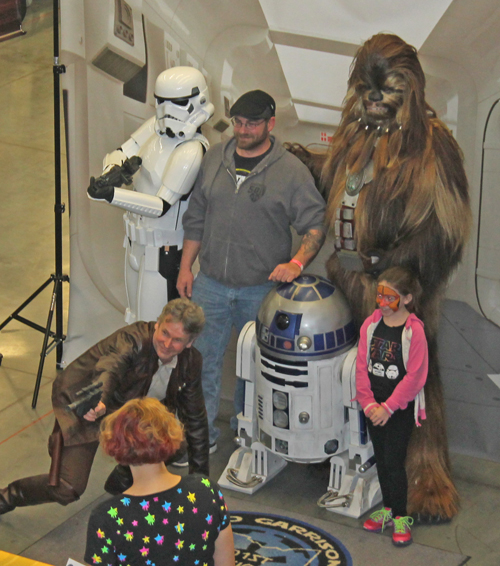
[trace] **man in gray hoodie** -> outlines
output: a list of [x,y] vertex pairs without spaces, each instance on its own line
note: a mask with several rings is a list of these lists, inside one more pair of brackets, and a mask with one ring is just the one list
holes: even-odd
[[[203,357],[202,383],[208,416],[210,451],[214,453],[219,430],[213,426],[219,409],[223,357],[234,325],[238,334],[249,320],[255,320],[263,298],[276,283],[293,281],[314,258],[323,244],[325,235],[323,225],[325,203],[315,186],[309,170],[294,156],[285,150],[271,133],[275,125],[275,100],[260,89],[243,94],[230,109],[234,131],[233,138],[210,149],[204,157],[183,222],[185,232],[180,270],[176,286],[181,296],[190,297],[203,308],[206,319],[205,328],[195,344]],[[244,383],[238,379],[235,394],[236,415],[244,408]],[[291,257],[292,236],[291,225],[303,237],[299,250]],[[199,254],[200,272],[194,281],[192,265]]]

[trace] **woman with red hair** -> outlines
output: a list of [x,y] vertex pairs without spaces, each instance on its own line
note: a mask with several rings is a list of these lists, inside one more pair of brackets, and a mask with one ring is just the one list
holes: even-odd
[[219,487],[207,478],[199,475],[178,476],[170,473],[164,463],[178,450],[183,439],[182,425],[157,399],[145,398],[130,401],[102,421],[100,441],[105,452],[116,459],[118,463],[130,466],[134,484],[125,492],[106,501],[94,509],[89,520],[85,561],[90,564],[129,564],[133,566],[145,565],[203,564],[218,566],[235,566],[234,546],[229,514]]

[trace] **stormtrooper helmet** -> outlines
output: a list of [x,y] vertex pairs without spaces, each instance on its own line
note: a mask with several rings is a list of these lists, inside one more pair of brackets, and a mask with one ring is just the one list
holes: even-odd
[[208,100],[208,89],[205,78],[201,72],[191,67],[174,67],[161,73],[158,77],[155,84],[156,114],[156,130],[158,134],[188,140],[192,138],[198,128],[210,118],[214,111],[213,105]]

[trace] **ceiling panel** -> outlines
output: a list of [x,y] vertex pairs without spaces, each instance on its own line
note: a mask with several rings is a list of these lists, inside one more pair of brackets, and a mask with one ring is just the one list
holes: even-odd
[[[259,0],[273,38],[283,71],[300,120],[334,124],[339,122],[327,122],[334,117],[332,107],[340,107],[345,96],[352,56],[345,55],[374,34],[381,32],[395,33],[419,49],[453,0],[340,0],[310,0],[306,3],[302,0]],[[305,110],[310,102],[311,109]]]
[[281,45],[275,45],[293,99],[311,102],[328,106],[341,106],[346,90],[349,73],[349,67],[352,61],[350,57]]
[[306,3],[302,0],[259,0],[270,29],[320,37],[351,43],[360,44],[373,35],[382,31],[396,33],[418,50],[453,0],[310,0]]
[[298,103],[295,103],[295,107],[299,120],[303,122],[309,122],[333,126],[337,126],[340,124],[341,116],[341,112],[336,110],[327,109]]

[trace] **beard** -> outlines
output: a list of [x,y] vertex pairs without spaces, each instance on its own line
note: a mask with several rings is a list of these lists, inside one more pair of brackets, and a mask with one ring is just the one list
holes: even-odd
[[256,149],[265,143],[269,135],[269,131],[266,123],[263,131],[241,133],[241,131],[234,132],[234,136],[236,140],[236,144],[237,148],[245,150],[252,150]]

